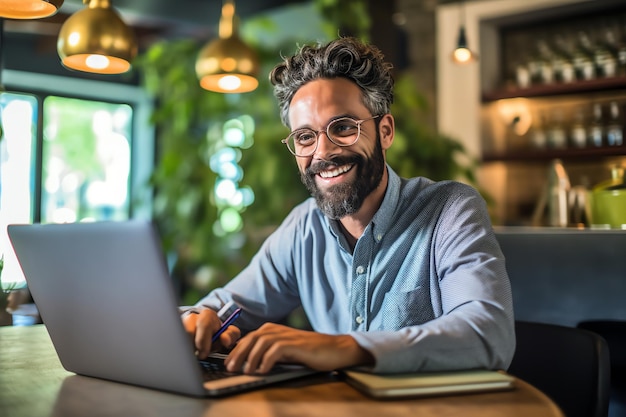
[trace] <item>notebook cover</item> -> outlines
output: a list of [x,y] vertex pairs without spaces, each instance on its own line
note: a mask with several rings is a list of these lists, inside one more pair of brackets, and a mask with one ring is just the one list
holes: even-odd
[[429,396],[461,393],[491,391],[504,390],[513,388],[514,377],[500,371],[482,370],[468,370],[462,371],[427,373],[395,374],[374,374],[356,371],[343,371],[347,382],[359,390],[373,397],[380,398],[416,396]]

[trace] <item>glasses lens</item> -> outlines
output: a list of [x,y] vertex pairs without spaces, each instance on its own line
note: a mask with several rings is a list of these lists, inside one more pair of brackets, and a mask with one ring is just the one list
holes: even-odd
[[328,126],[328,135],[336,144],[345,146],[354,144],[358,139],[360,131],[359,123],[355,120],[350,118],[341,118],[331,122]]
[[304,156],[312,154],[314,152],[315,146],[317,140],[317,136],[316,132],[311,129],[299,129],[292,132],[287,139],[287,143],[291,151],[297,155]]
[[[349,146],[355,143],[359,139],[360,131],[360,123],[367,119],[358,121],[351,118],[344,117],[332,121],[328,126],[326,131],[329,139],[335,144],[339,146]],[[316,148],[319,132],[308,128],[303,128],[294,131],[288,136],[285,142],[292,153],[298,156],[308,156],[313,154]]]

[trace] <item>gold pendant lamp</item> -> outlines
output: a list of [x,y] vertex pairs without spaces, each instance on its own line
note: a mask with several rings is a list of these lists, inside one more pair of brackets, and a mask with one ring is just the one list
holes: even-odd
[[62,0],[0,0],[0,17],[12,19],[37,19],[51,16],[57,13],[64,1]]
[[131,63],[137,53],[137,43],[133,32],[123,21],[117,11],[112,8],[109,0],[83,0],[83,3],[88,4],[86,8],[75,13],[66,20],[60,31],[57,44],[57,50],[64,66],[71,69],[87,72],[105,74],[118,74],[126,72],[131,69]]
[[258,85],[257,74],[259,70],[259,62],[256,52],[242,41],[238,35],[234,1],[230,0],[224,0],[219,26],[219,38],[209,43],[200,50],[196,63],[196,72],[202,88],[211,91],[223,93],[243,93],[253,91]]

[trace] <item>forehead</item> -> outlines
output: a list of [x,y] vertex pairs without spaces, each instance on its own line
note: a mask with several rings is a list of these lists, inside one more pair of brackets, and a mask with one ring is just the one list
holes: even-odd
[[321,125],[327,123],[331,119],[339,115],[348,115],[363,116],[369,114],[362,102],[361,90],[355,83],[345,78],[336,78],[332,79],[320,79],[312,81],[302,86],[295,94],[290,104],[289,117],[291,128],[308,125]]

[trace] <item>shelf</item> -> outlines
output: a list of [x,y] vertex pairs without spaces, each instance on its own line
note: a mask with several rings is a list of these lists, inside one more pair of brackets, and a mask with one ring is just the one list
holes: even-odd
[[502,99],[536,97],[544,97],[571,94],[595,92],[620,89],[626,89],[626,76],[619,76],[621,77],[602,78],[590,80],[577,81],[572,83],[551,84],[531,86],[527,88],[513,88],[484,92],[481,99],[484,103]]
[[601,157],[622,156],[626,157],[626,145],[620,146],[596,148],[572,149],[531,149],[497,153],[485,153],[482,158],[482,162],[542,162],[554,159],[573,160],[601,158]]

